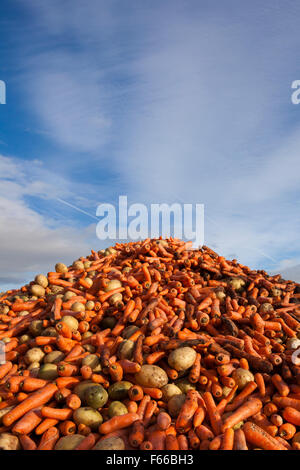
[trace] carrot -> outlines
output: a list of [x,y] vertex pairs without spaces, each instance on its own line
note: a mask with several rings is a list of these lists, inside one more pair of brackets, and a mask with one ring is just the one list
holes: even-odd
[[234,450],[248,450],[248,447],[246,442],[246,438],[244,432],[240,427],[239,429],[235,430],[234,435]]
[[139,419],[139,415],[136,413],[127,413],[127,414],[116,416],[103,423],[99,426],[99,433],[103,434],[107,434],[115,430],[122,429],[130,426],[134,423],[133,422]]
[[180,411],[176,421],[176,429],[179,433],[183,433],[188,431],[191,427],[193,422],[193,417],[198,407],[198,396],[197,392],[193,390],[189,390],[187,393],[186,399]]
[[216,436],[217,435],[221,433],[222,423],[221,417],[219,412],[215,404],[212,394],[209,392],[205,392],[203,395],[203,399],[204,399],[207,410],[208,416],[213,430]]
[[3,418],[3,423],[5,426],[9,426],[26,413],[39,406],[42,406],[50,400],[53,396],[57,389],[56,384],[47,384],[46,386],[38,390],[31,395],[25,400],[18,405],[12,410],[7,413]]
[[35,432],[36,435],[40,435],[42,434],[50,428],[56,426],[59,422],[58,420],[50,418],[46,418],[36,427]]
[[141,420],[137,420],[133,422],[132,428],[129,437],[129,443],[133,446],[131,447],[136,447],[136,448],[140,446],[144,440],[145,432],[143,423]]
[[37,448],[37,450],[52,450],[54,447],[59,438],[59,433],[56,427],[50,427],[42,436],[40,442]]
[[297,426],[300,426],[300,411],[294,408],[290,407],[286,407],[283,411],[283,418],[289,423],[291,423]]
[[224,433],[227,429],[232,427],[241,421],[245,420],[259,412],[262,407],[262,401],[256,398],[252,398],[242,405],[237,409],[227,418],[225,420],[222,429]]
[[96,441],[95,436],[95,435],[91,433],[83,439],[74,449],[75,450],[90,450],[94,446]]
[[74,394],[71,394],[67,396],[66,400],[66,404],[70,409],[75,410],[81,407],[81,401],[78,395]]
[[11,431],[15,434],[29,434],[39,425],[42,420],[42,418],[40,410],[31,410],[23,416],[20,420],[16,422]]
[[25,450],[36,450],[37,448],[37,446],[35,442],[27,435],[20,435],[19,438],[20,443],[24,451]]
[[287,450],[286,447],[261,428],[253,423],[247,421],[242,428],[246,438],[246,441],[253,445],[266,450]]
[[234,430],[231,428],[227,428],[224,432],[224,433],[221,446],[221,450],[233,450],[234,440]]
[[44,406],[46,407],[42,407],[41,412],[42,416],[46,418],[49,418],[59,420],[65,420],[69,419],[72,415],[72,410],[69,408],[60,408],[62,409],[48,407]]

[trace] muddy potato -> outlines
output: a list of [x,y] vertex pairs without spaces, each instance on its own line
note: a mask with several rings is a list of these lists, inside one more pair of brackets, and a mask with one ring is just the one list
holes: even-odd
[[101,327],[103,330],[108,328],[113,329],[117,322],[117,321],[114,317],[108,316],[109,317],[105,317],[101,322]]
[[234,370],[231,376],[235,381],[237,386],[238,385],[239,390],[243,389],[247,384],[249,382],[250,382],[254,381],[254,377],[252,373],[249,370],[241,368],[236,368],[238,369]]
[[25,334],[21,336],[19,340],[19,344],[23,344],[29,342],[31,338],[32,337],[27,334]]
[[89,427],[93,430],[97,430],[98,427],[102,424],[103,420],[102,416],[101,415],[97,410],[90,407],[83,407],[76,409],[73,413],[73,418],[74,422],[78,425],[80,424],[84,424]]
[[171,397],[167,404],[169,413],[172,416],[170,417],[176,418],[178,415],[185,401],[186,397],[186,395],[184,394],[179,394],[172,397]]
[[36,362],[41,362],[45,355],[43,351],[39,348],[35,347],[37,348],[32,348],[27,351],[25,355],[25,362],[28,364]]
[[178,371],[183,371],[188,369],[194,364],[196,357],[196,351],[193,349],[189,347],[181,347],[171,352],[168,358],[168,363],[171,368],[173,368]]
[[140,371],[135,374],[135,379],[138,384],[147,387],[154,387],[161,388],[168,383],[168,377],[165,371],[161,368],[159,366],[146,364],[142,366]]
[[290,350],[298,349],[300,346],[300,340],[299,338],[291,337],[293,338],[289,338],[286,343],[286,348]]
[[122,302],[122,298],[123,298],[121,293],[116,293],[112,295],[111,294],[111,298],[110,296],[108,300],[110,304],[110,305],[115,306],[116,306],[120,303]]
[[85,311],[85,305],[83,303],[79,302],[77,302],[77,301],[73,303],[71,307],[71,310],[75,312],[81,312]]
[[79,396],[80,399],[83,403],[84,399],[84,394],[87,389],[92,386],[96,384],[90,380],[86,380],[81,382],[74,387],[74,393]]
[[112,402],[111,402],[108,408],[108,414],[110,418],[114,417],[115,416],[123,415],[128,413],[128,409],[127,408],[122,402],[118,401],[114,401]]
[[128,397],[128,392],[130,388],[134,385],[130,382],[126,381],[118,381],[120,382],[116,382],[109,387],[108,390],[109,399],[114,401],[117,400],[123,400]]
[[[70,315],[66,315],[62,317],[61,322],[65,323],[71,330],[77,330],[78,328],[79,323],[77,319],[74,317]],[[74,303],[72,306],[73,307]]]
[[0,314],[2,314],[6,315],[9,311],[10,309],[8,305],[4,304],[0,304]]
[[85,436],[78,434],[74,434],[72,435],[68,435],[60,438],[56,444],[55,446],[55,450],[73,450],[85,437]]
[[84,366],[88,366],[95,371],[100,372],[102,368],[101,367],[99,359],[97,355],[95,354],[89,354],[89,355],[84,357],[82,360],[82,365]]
[[272,313],[274,310],[274,308],[272,304],[267,302],[266,302],[262,304],[261,304],[259,308],[259,313],[265,314],[268,313]]
[[39,297],[43,297],[45,294],[45,288],[38,284],[35,284],[30,287],[30,289],[31,293],[35,296]]
[[46,329],[42,331],[42,336],[57,337],[58,335],[58,333],[54,327],[47,327]]
[[112,279],[114,280],[110,280],[107,285],[104,289],[105,292],[108,292],[117,288],[122,287],[122,283],[117,279]]
[[133,341],[129,340],[123,340],[119,345],[117,350],[117,354],[119,359],[128,359],[130,360],[132,358],[135,344]]
[[13,435],[9,433],[4,433],[0,434],[0,450],[18,450],[21,448],[18,437]]
[[44,330],[43,321],[41,320],[34,320],[30,323],[29,328],[29,332],[34,336],[39,336],[41,335],[43,330]]
[[87,302],[85,306],[86,310],[92,311],[93,310],[95,306],[95,302],[91,300],[87,301]]
[[48,281],[47,277],[42,274],[38,274],[37,276],[36,274],[35,280],[36,284],[40,285],[41,286],[44,288],[46,288],[48,285]]
[[98,384],[94,384],[86,389],[84,393],[84,402],[90,407],[94,409],[102,408],[107,402],[108,400],[108,394],[106,390],[102,386]]
[[173,396],[182,394],[182,392],[180,388],[177,385],[173,384],[165,384],[167,385],[163,386],[161,390],[163,394],[162,398],[164,402],[168,402]]
[[187,378],[183,378],[175,381],[175,385],[180,389],[181,393],[187,394],[186,393],[190,390],[195,390],[196,388],[196,384],[192,384]]
[[70,300],[72,297],[76,296],[76,293],[75,293],[71,291],[67,291],[64,295],[63,297],[63,301],[65,302]]
[[84,270],[84,263],[82,261],[78,260],[76,261],[74,261],[73,264],[73,268],[76,270]]
[[58,376],[58,374],[57,365],[52,363],[47,363],[40,366],[38,374],[38,377],[45,380],[49,380],[51,381],[55,380]]
[[121,335],[124,339],[129,339],[135,332],[139,330],[139,328],[138,327],[134,325],[129,325],[131,326],[126,327],[123,331]]
[[53,364],[60,362],[65,358],[65,354],[60,351],[53,351],[49,353],[44,357],[43,361],[45,364],[48,363],[55,363]]
[[122,438],[118,437],[109,437],[102,439],[96,443],[92,450],[108,450],[106,451],[113,450],[124,450],[125,448],[125,444]]
[[66,265],[62,263],[57,263],[55,266],[55,268],[56,272],[60,273],[64,273],[68,271],[68,269]]
[[30,363],[27,369],[30,371],[31,371],[30,376],[32,376],[37,377],[38,375],[39,370],[40,366],[40,363],[38,362],[32,362],[34,363]]
[[237,291],[241,291],[245,285],[245,281],[242,278],[236,277],[232,278],[228,281],[229,284],[233,289]]

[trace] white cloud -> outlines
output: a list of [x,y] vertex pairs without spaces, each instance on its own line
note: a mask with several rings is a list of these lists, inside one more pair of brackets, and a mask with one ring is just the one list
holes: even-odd
[[32,279],[33,273],[50,271],[58,260],[69,263],[80,256],[90,254],[90,242],[95,236],[95,224],[89,225],[85,229],[81,229],[68,220],[57,221],[30,208],[26,201],[26,196],[39,197],[48,191],[53,196],[57,193],[63,193],[47,182],[35,180],[30,181],[30,176],[39,171],[39,165],[30,164],[30,172],[26,164],[12,158],[0,156],[0,253],[1,263],[0,286],[1,291],[13,287],[17,287]]

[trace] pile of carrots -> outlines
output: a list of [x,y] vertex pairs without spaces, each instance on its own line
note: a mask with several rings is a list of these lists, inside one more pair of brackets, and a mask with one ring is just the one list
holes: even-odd
[[[300,343],[300,285],[239,264],[236,260],[227,260],[207,247],[191,249],[191,243],[172,238],[120,244],[80,258],[68,267],[58,262],[55,270],[16,290],[11,290],[0,295],[0,336],[5,352],[5,361],[0,365],[0,449],[11,448],[1,443],[2,435],[16,443],[14,449],[49,450],[60,448],[58,443],[67,436],[79,435],[83,438],[71,448],[79,450],[100,449],[99,444],[113,438],[126,449],[159,450],[300,450],[300,361],[296,353]],[[109,415],[110,398],[98,410],[103,420],[97,427],[75,420],[76,411],[85,405],[75,389],[83,381],[99,384],[108,392],[113,384],[124,382],[131,384],[120,401],[127,408],[124,414]],[[163,386],[141,383],[139,374],[145,365],[154,366],[166,376]],[[62,359],[56,363],[57,377],[41,378],[40,371],[44,357],[55,351],[62,352]],[[194,354],[193,362],[186,370],[171,366],[170,355],[182,347]],[[177,409],[170,408],[171,397],[165,391],[166,383],[176,385],[178,391]],[[83,360],[90,354],[97,355],[101,367],[95,370]],[[132,346],[131,354],[125,357],[119,352],[126,338]],[[63,321],[65,317],[77,319],[76,328]],[[36,361],[29,360],[33,351],[38,352]],[[40,328],[34,334],[32,324]]]

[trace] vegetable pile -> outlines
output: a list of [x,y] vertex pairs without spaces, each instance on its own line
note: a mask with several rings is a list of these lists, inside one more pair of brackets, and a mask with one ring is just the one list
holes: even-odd
[[207,247],[191,251],[191,243],[169,238],[117,245],[81,258],[68,267],[60,262],[47,276],[38,274],[34,281],[19,289],[0,294],[0,339],[4,344],[6,359],[0,366],[0,449],[51,450],[75,449],[116,450],[130,449],[155,450],[239,450],[258,449],[273,450],[300,449],[300,362],[297,351],[300,345],[300,284],[240,265],[236,260],[226,260]]

